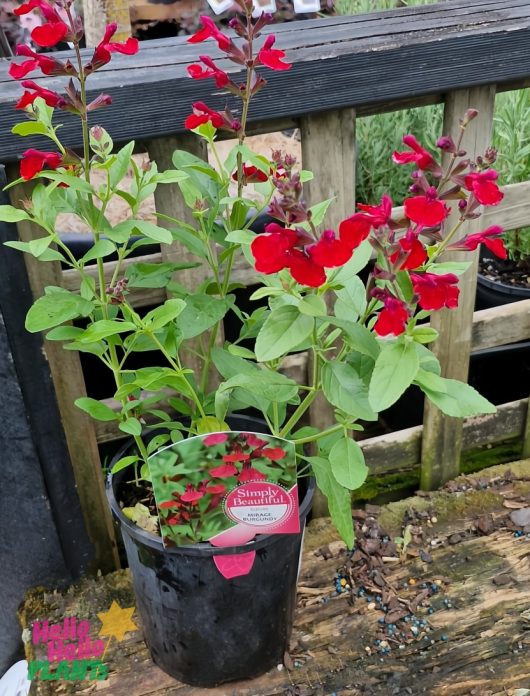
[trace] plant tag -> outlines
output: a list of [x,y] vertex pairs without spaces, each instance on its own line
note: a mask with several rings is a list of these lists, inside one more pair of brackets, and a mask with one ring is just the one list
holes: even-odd
[[207,0],[209,5],[214,12],[214,13],[218,15],[230,9],[234,5],[233,0]]
[[294,9],[295,13],[309,13],[320,12],[321,9],[320,0],[293,0]]
[[[292,442],[261,433],[230,431],[196,436],[170,445],[153,454],[149,459],[149,467],[158,514],[160,530],[164,546],[172,547],[208,541],[215,547],[240,546],[246,544],[259,534],[291,534],[300,532],[296,475],[296,452]],[[250,572],[255,555],[253,551],[245,553],[213,556],[216,566],[227,579]]]
[[259,17],[263,13],[268,13],[272,14],[276,12],[276,0],[253,0],[254,9],[252,15],[254,17]]

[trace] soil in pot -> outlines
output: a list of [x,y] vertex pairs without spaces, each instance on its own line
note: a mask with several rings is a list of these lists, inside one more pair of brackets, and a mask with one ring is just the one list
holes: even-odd
[[490,253],[485,247],[481,247],[479,265],[479,273],[477,279],[477,292],[475,309],[479,310],[510,303],[530,298],[530,259],[517,262],[499,259]]
[[[212,687],[228,681],[252,678],[281,663],[289,642],[296,599],[296,586],[302,538],[302,534],[259,535],[252,541],[241,546],[216,548],[207,543],[165,549],[160,538],[146,532],[132,523],[123,515],[117,502],[125,475],[122,470],[107,483],[108,496],[114,515],[119,521],[132,576],[143,633],[154,662],[169,674],[182,681],[197,686]],[[227,580],[219,572],[212,558],[217,555],[232,556],[255,551],[255,560],[249,573]],[[314,484],[307,479],[300,479],[300,519],[302,529],[310,506]],[[256,423],[243,417],[237,417],[229,423],[234,430],[264,432],[265,428],[256,428]]]

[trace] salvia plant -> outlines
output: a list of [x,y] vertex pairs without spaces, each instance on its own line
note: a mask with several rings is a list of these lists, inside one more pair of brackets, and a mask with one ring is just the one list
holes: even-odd
[[[196,101],[184,125],[210,146],[216,167],[182,150],[173,154],[174,169],[159,173],[154,162],[139,167],[133,157],[134,142],[115,152],[110,135],[99,125],[88,126],[93,111],[109,106],[111,98],[103,94],[87,104],[86,81],[116,53],[133,54],[139,48],[135,39],[114,43],[115,24],[108,25],[103,39],[85,63],[79,48],[83,28],[70,12],[71,1],[30,0],[16,10],[20,14],[37,8],[46,18],[33,40],[47,48],[64,39],[75,46],[72,60],[18,48],[25,62],[11,65],[11,75],[26,89],[16,107],[28,117],[12,130],[20,136],[40,134],[51,141],[51,151],[26,150],[22,156],[19,181],[32,180],[31,193],[14,207],[0,206],[1,221],[31,222],[43,229],[41,238],[7,244],[46,262],[59,262],[79,273],[80,292],[49,286],[28,312],[26,329],[64,343],[64,348],[96,355],[113,374],[118,411],[92,398],[80,397],[75,404],[96,419],[116,422],[123,433],[134,437],[135,449],[115,464],[114,472],[130,466],[130,481],[149,489],[148,457],[167,442],[195,434],[224,432],[228,414],[251,408],[261,413],[273,437],[290,439],[297,448],[300,474],[314,474],[339,531],[350,547],[353,542],[350,491],[362,485],[368,471],[354,433],[397,400],[412,383],[419,386],[431,401],[447,415],[459,417],[492,412],[496,409],[467,384],[442,377],[437,359],[427,347],[438,334],[425,321],[434,311],[458,306],[459,276],[467,270],[468,262],[442,260],[445,250],[473,251],[482,243],[502,257],[505,253],[499,226],[463,236],[458,231],[467,221],[479,217],[482,207],[501,201],[492,149],[473,162],[462,149],[462,136],[477,112],[471,109],[462,118],[458,136],[438,139],[436,156],[409,134],[403,137],[404,149],[391,155],[396,166],[412,166],[412,182],[400,216],[393,215],[391,198],[384,194],[377,205],[362,205],[333,230],[324,225],[330,199],[309,206],[304,197],[304,183],[312,178],[288,153],[253,153],[244,141],[250,105],[266,84],[266,71],[285,71],[292,67],[266,27],[271,17],[251,18],[251,0],[238,0],[240,14],[230,21],[231,35],[222,31],[206,16],[190,43],[214,42],[236,69],[228,74],[207,54],[187,69],[192,80],[209,79],[234,98],[232,107],[219,111]],[[250,465],[259,478],[261,465],[279,460],[261,450],[251,464],[248,456],[210,469],[210,481],[182,482],[180,508],[186,522],[197,505],[209,506],[210,496],[220,496],[226,476],[248,481]],[[138,207],[159,185],[179,185],[193,223],[159,215],[159,225],[138,218]],[[93,233],[94,246],[77,260],[56,231],[56,215],[67,212],[82,220]],[[179,243],[189,251],[184,263],[123,263],[137,248],[154,243]],[[260,285],[251,297],[257,307],[249,313],[237,306],[232,269],[235,262],[250,264]],[[83,148],[80,155],[62,145],[59,127],[53,124],[54,109],[72,112],[80,118]],[[131,289],[166,287],[169,297],[162,305],[142,314],[128,301]],[[322,431],[304,424],[310,405],[322,393],[334,410],[334,422]],[[287,355],[307,350],[311,368],[307,383],[299,384],[281,371]],[[179,283],[179,270],[202,264],[208,265],[211,277],[190,290]],[[59,94],[24,78],[38,69],[45,75],[66,76],[64,93]],[[242,326],[237,340],[222,343],[222,321],[232,313]],[[113,226],[106,216],[117,196],[129,206],[129,218]],[[220,131],[237,140],[225,161],[221,161],[215,142]],[[139,351],[157,351],[158,364],[137,369],[130,360]],[[252,232],[253,221],[265,210],[273,219],[262,234]],[[111,255],[118,257],[112,278],[106,282],[103,262]],[[358,273],[373,262],[366,285]],[[94,185],[92,172],[104,172],[103,184]],[[132,187],[126,191],[123,179],[132,170]],[[95,261],[97,278],[89,272]]]

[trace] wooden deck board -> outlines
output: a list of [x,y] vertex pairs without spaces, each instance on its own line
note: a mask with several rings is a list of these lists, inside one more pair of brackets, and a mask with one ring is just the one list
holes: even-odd
[[[383,614],[359,598],[352,604],[348,593],[335,595],[333,576],[346,559],[345,550],[325,519],[309,524],[299,584],[299,600],[290,654],[291,668],[275,669],[255,680],[225,685],[216,689],[204,689],[182,685],[163,673],[151,662],[139,631],[128,633],[123,643],[113,641],[104,659],[110,671],[108,680],[96,682],[35,682],[33,693],[39,696],[51,694],[98,694],[102,696],[381,696],[427,694],[431,696],[519,696],[516,690],[530,688],[530,537],[516,537],[510,515],[516,508],[530,507],[530,459],[459,479],[443,491],[390,504],[379,511],[377,518],[392,538],[399,533],[404,513],[424,517],[422,548],[432,554],[432,562],[422,562],[413,546],[405,560],[391,563],[387,581],[397,588],[402,599],[418,592],[421,582],[444,581],[441,591],[429,598],[435,613],[428,616],[424,607],[419,609],[416,616],[429,619],[428,641],[422,638],[381,656],[374,647]],[[64,594],[39,591],[30,593],[20,613],[25,628],[38,618],[60,621],[65,614],[88,618],[96,631],[99,624],[95,614],[107,610],[113,598],[124,608],[134,603],[127,570],[86,581]],[[443,600],[453,604],[448,610]]]

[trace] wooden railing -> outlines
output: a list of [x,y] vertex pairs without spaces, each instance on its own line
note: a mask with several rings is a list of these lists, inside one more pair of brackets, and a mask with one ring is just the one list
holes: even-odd
[[[527,0],[452,0],[446,3],[357,16],[287,24],[274,27],[279,43],[294,64],[291,71],[267,75],[270,85],[253,103],[250,131],[261,134],[296,126],[301,132],[303,166],[316,174],[307,185],[307,197],[310,203],[336,196],[326,223],[331,227],[354,211],[356,147],[355,123],[358,116],[435,103],[444,102],[444,133],[457,133],[459,118],[469,106],[482,112],[469,128],[463,145],[472,157],[490,145],[495,95],[499,91],[530,85],[530,6]],[[97,113],[95,120],[108,128],[117,143],[133,138],[140,140],[161,169],[170,165],[171,152],[177,148],[198,152],[198,138],[183,131],[183,123],[193,101],[204,100],[213,108],[225,106],[226,99],[206,81],[189,81],[184,68],[204,51],[181,38],[148,42],[136,57],[118,57],[92,77],[92,95],[104,91],[113,95],[114,107]],[[373,474],[421,467],[422,486],[432,488],[458,473],[461,451],[485,444],[526,435],[525,454],[530,454],[530,434],[527,399],[499,407],[497,414],[465,422],[446,417],[427,403],[423,426],[366,440],[361,443]],[[74,400],[86,392],[79,356],[52,342],[45,345],[86,522],[103,568],[114,562],[107,542],[113,531],[101,481],[98,444],[122,436],[106,423],[95,423],[73,407]],[[441,312],[435,321],[441,337],[435,346],[445,376],[466,380],[471,351],[530,338],[530,300],[474,313],[477,257],[462,281],[459,309]],[[530,223],[530,181],[505,187],[503,203],[467,225],[462,234],[496,223],[508,230]],[[16,157],[22,148],[20,140],[9,134],[18,117],[13,108],[21,88],[7,77],[7,60],[0,63],[0,162],[7,163],[11,178],[17,177]],[[34,296],[39,296],[50,283],[77,290],[76,276],[55,263],[39,263],[27,257],[28,272]],[[186,212],[177,187],[165,186],[155,198],[156,211],[183,219]],[[161,290],[134,290],[130,296],[135,307],[160,303],[166,298]],[[63,139],[71,148],[81,145],[76,122],[65,113]],[[142,260],[181,259],[187,253],[175,243]],[[249,285],[255,283],[255,272],[247,265],[236,268],[237,281]],[[325,425],[331,414],[320,404],[310,414],[314,424]],[[41,234],[28,223],[19,223],[19,234],[25,241]],[[50,89],[60,89],[63,81],[53,78],[38,80]],[[44,145],[36,136],[24,139],[24,148]],[[201,268],[189,272],[185,282],[200,281]],[[24,195],[25,187],[17,186],[10,191],[15,202]],[[305,369],[304,359],[299,357],[296,369]],[[114,263],[105,264],[110,277]]]

